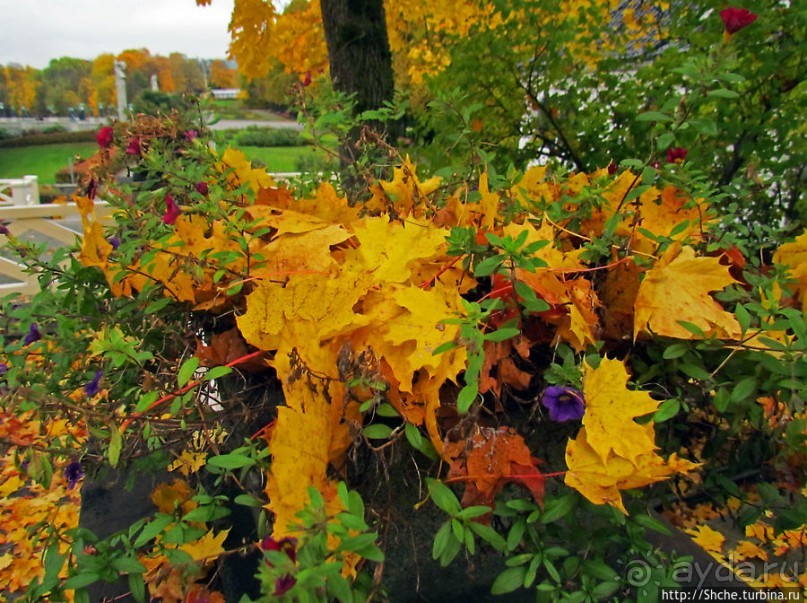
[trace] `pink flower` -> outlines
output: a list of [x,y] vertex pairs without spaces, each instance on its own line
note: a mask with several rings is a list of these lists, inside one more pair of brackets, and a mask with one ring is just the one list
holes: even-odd
[[209,188],[207,183],[203,181],[202,181],[195,183],[195,188],[197,192],[204,196],[208,196]]
[[131,139],[126,149],[126,154],[140,156],[142,151],[140,142],[139,138],[136,137]]
[[686,158],[687,154],[687,149],[680,147],[676,147],[672,148],[668,148],[666,154],[666,159],[667,163],[674,163],[679,164],[683,162]]
[[190,129],[192,130],[189,130],[184,133],[184,137],[187,142],[191,142],[196,139],[198,138],[198,133],[196,130]]
[[759,16],[746,9],[732,7],[728,7],[719,13],[724,25],[726,34],[733,34],[748,26],[756,20]]
[[112,144],[114,137],[114,129],[110,126],[105,126],[100,129],[96,136],[96,140],[98,145],[103,148],[109,148]]
[[166,205],[166,210],[164,214],[162,219],[164,224],[169,225],[174,225],[177,219],[181,213],[181,210],[177,204],[176,204],[171,195],[166,195],[165,199]]

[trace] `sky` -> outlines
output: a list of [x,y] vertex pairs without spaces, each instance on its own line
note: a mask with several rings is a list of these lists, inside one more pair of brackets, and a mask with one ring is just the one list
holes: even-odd
[[16,63],[41,69],[47,66],[50,60],[66,56],[91,60],[103,53],[117,54],[126,49],[146,48],[154,55],[166,56],[173,52],[185,54],[188,58],[225,59],[230,39],[228,27],[234,0],[213,0],[209,6],[197,6],[194,0],[0,0],[0,65]]

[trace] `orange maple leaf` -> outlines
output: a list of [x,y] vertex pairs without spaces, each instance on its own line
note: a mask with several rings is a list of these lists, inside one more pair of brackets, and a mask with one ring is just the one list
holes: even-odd
[[538,460],[533,457],[522,437],[509,428],[491,428],[483,427],[467,441],[451,443],[445,447],[445,455],[453,460],[449,474],[449,481],[456,480],[466,483],[462,503],[465,507],[477,505],[494,506],[496,497],[508,482],[516,482],[526,487],[532,494],[537,503],[542,504],[544,492],[544,477],[537,468]]

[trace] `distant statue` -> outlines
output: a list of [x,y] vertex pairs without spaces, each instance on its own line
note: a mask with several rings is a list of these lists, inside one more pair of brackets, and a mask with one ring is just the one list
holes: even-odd
[[155,92],[159,91],[158,77],[157,74],[152,74],[150,80],[150,89]]
[[118,120],[125,121],[126,117],[126,109],[128,104],[127,100],[126,85],[126,62],[116,60],[114,63],[115,79],[116,87]]

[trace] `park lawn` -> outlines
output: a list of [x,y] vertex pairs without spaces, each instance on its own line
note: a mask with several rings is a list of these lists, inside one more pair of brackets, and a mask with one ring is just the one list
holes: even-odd
[[6,179],[13,178],[20,178],[26,175],[38,175],[40,184],[52,184],[56,182],[56,172],[68,166],[69,159],[78,157],[87,158],[97,151],[98,147],[96,143],[64,143],[60,144],[7,148],[0,148],[0,178]]
[[325,151],[312,146],[278,147],[264,147],[240,146],[236,147],[245,154],[250,160],[262,162],[269,172],[294,172],[301,171],[299,161],[302,160],[306,162],[306,171],[315,168],[320,169],[327,161],[328,157]]
[[[97,151],[97,145],[93,143],[66,143],[60,144],[10,148],[0,148],[0,179],[19,178],[26,175],[38,175],[40,184],[52,184],[56,182],[56,173],[63,168],[67,167],[69,159],[78,157],[87,158]],[[245,146],[240,148],[250,160],[256,160],[266,165],[268,172],[291,172],[300,171],[299,159],[303,158],[308,166],[325,163],[326,159],[326,152],[310,146],[284,147],[269,147],[265,148]]]

